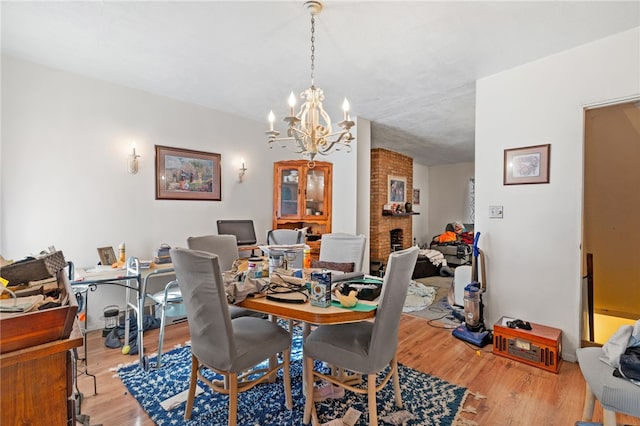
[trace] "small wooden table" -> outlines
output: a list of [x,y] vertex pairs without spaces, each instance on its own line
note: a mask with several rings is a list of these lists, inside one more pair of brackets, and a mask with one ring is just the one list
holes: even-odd
[[494,342],[493,353],[511,359],[555,373],[559,372],[562,350],[562,330],[540,324],[530,323],[531,330],[508,327],[507,322],[515,319],[503,317],[494,325]]

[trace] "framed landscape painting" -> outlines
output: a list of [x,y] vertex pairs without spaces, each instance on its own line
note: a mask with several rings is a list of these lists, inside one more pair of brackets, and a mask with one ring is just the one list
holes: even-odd
[[221,201],[221,158],[220,154],[156,145],[156,199],[185,200],[198,200]]

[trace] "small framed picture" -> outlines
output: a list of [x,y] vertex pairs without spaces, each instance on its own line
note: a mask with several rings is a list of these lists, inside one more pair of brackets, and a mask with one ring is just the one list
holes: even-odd
[[117,262],[114,250],[112,247],[99,247],[101,248],[97,248],[98,253],[101,265],[107,265],[109,266]]
[[198,200],[221,201],[221,154],[184,149],[161,146],[156,146],[156,199],[183,200]]
[[550,144],[541,145],[510,149],[504,149],[504,176],[503,185],[509,185],[528,184],[549,183],[550,167]]
[[413,205],[419,205],[420,203],[420,189],[413,188]]
[[406,178],[393,176],[388,176],[388,201],[390,204],[395,203],[404,204],[406,201]]

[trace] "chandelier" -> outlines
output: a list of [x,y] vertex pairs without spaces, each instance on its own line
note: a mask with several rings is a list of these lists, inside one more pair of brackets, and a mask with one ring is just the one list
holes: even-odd
[[322,89],[315,86],[315,16],[322,12],[323,4],[318,0],[306,1],[305,5],[309,11],[311,16],[311,86],[301,93],[300,97],[303,103],[298,113],[294,112],[296,98],[292,91],[289,97],[289,115],[282,120],[288,124],[287,137],[278,137],[281,133],[274,129],[275,114],[271,110],[268,117],[270,128],[267,132],[269,148],[273,148],[273,144],[277,142],[280,146],[285,147],[289,142],[293,142],[293,148],[299,153],[308,158],[310,168],[314,166],[314,160],[317,154],[326,155],[334,151],[339,151],[342,147],[346,147],[347,151],[351,151],[350,143],[355,139],[349,130],[356,125],[349,117],[349,103],[345,97],[343,104],[344,118],[338,125],[342,129],[333,133],[330,117],[323,107],[324,94]]

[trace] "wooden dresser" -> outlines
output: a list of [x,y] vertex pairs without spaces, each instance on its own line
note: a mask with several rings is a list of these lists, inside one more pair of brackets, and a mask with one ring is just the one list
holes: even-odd
[[50,426],[55,425],[75,425],[75,403],[72,397],[74,381],[72,349],[81,346],[83,342],[82,335],[76,320],[69,338],[57,340],[1,354],[0,359],[1,394],[0,413],[0,425],[18,425],[22,424]]

